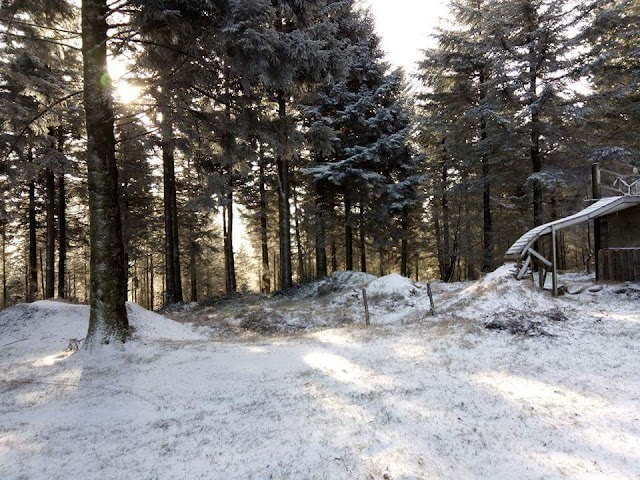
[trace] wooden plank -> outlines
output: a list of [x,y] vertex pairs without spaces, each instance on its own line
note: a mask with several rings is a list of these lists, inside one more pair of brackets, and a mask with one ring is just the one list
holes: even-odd
[[552,286],[553,296],[556,297],[558,296],[558,292],[557,261],[557,251],[556,230],[552,226],[552,264],[553,262],[552,271]]
[[542,263],[548,268],[552,268],[552,263],[539,253],[532,248],[528,248],[528,253],[530,254]]
[[531,255],[527,255],[527,257],[522,267],[519,271],[516,277],[517,280],[521,280],[524,276],[531,263]]

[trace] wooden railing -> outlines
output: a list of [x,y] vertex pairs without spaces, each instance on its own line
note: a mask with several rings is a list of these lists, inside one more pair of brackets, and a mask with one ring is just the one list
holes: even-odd
[[640,196],[640,176],[637,168],[633,167],[631,173],[626,174],[602,168],[597,163],[592,165],[592,170],[593,180],[592,178],[593,194],[595,199],[600,198],[605,194],[605,196]]

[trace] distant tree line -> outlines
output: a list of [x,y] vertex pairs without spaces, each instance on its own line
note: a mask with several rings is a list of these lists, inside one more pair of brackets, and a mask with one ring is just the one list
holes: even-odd
[[[638,107],[640,2],[636,0],[574,2],[566,0],[452,0],[450,24],[438,31],[436,47],[425,51],[415,79],[386,64],[371,14],[357,0],[84,0],[80,9],[75,2],[7,0],[0,7],[0,123],[0,219],[2,306],[52,297],[92,303],[91,338],[101,343],[127,338],[125,298],[153,308],[256,288],[267,294],[341,269],[369,271],[381,275],[394,271],[416,278],[470,279],[494,268],[509,244],[524,230],[574,210],[587,195],[588,165],[595,160],[637,166],[640,111]],[[590,248],[586,230],[560,240],[566,265],[588,265]],[[107,58],[130,69],[119,82],[140,93],[129,104],[108,75]],[[234,244],[239,219],[248,230],[250,245]]]

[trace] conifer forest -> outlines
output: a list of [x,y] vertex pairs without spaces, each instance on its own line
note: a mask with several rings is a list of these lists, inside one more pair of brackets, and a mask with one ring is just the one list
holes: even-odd
[[[447,17],[424,47],[414,72],[406,72],[387,61],[371,10],[356,0],[5,0],[0,5],[0,246],[2,250],[0,308],[42,299],[58,298],[91,305],[88,342],[124,341],[129,335],[126,300],[150,310],[244,292],[279,293],[342,270],[451,282],[476,279],[502,265],[505,250],[526,230],[579,210],[591,191],[591,165],[596,162],[627,172],[640,166],[640,0],[450,0]],[[587,227],[558,235],[561,268],[593,269],[593,240]]]

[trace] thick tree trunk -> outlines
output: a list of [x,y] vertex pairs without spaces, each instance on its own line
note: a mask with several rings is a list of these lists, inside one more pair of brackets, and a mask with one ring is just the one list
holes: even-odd
[[302,247],[301,235],[300,230],[300,211],[298,206],[297,193],[295,188],[293,188],[294,220],[294,230],[296,246],[297,264],[298,262],[297,269],[298,282],[305,281],[304,259]]
[[410,227],[408,207],[404,207],[402,213],[402,227],[401,250],[401,275],[409,278],[409,231]]
[[365,215],[364,211],[363,202],[360,202],[359,217],[359,238],[360,260],[360,271],[366,273],[367,271],[367,266],[366,245],[365,222]]
[[331,246],[331,256],[332,272],[334,272],[338,270],[337,249],[335,238],[332,237]]
[[66,197],[65,176],[63,172],[59,178],[59,209],[59,233],[58,256],[58,298],[66,298],[65,282],[66,276],[66,255],[67,251],[66,224]]
[[[226,291],[227,295],[234,295],[237,291],[235,264],[233,242],[233,232],[234,220],[233,216],[234,196],[234,175],[233,171],[234,163],[234,138],[230,133],[226,133],[225,152],[227,162],[226,169],[227,180],[226,191],[226,196],[227,228],[225,238],[225,259]],[[227,98],[227,102],[225,108],[225,118],[229,129],[231,124],[231,111],[228,99],[230,98],[229,85],[229,69],[227,68],[225,75],[225,91]]]
[[44,298],[46,293],[45,290],[45,270],[44,265],[42,248],[39,248],[38,251],[39,264],[40,274],[40,283],[41,297]]
[[45,299],[53,298],[55,294],[55,175],[49,168],[46,173],[46,267]]
[[162,115],[161,125],[162,141],[163,175],[163,192],[165,239],[165,265],[166,287],[166,301],[168,305],[183,302],[180,266],[179,241],[177,214],[177,206],[175,176],[175,161],[174,157],[175,143],[170,100],[168,95],[163,95],[159,100],[159,105]]
[[543,222],[543,187],[538,175],[542,170],[542,161],[540,149],[540,123],[539,106],[536,105],[538,98],[537,90],[538,84],[538,70],[539,66],[534,38],[534,32],[537,27],[535,18],[536,13],[531,5],[525,5],[528,24],[527,26],[529,33],[527,38],[529,46],[529,106],[531,109],[531,117],[530,154],[533,176],[533,218],[534,226],[540,226]]
[[155,306],[154,307],[155,299],[155,293],[154,278],[155,280],[154,269],[153,254],[150,252],[149,257],[150,284],[149,289],[150,289],[149,296],[149,310],[153,311]]
[[[235,269],[232,240],[233,230],[233,215],[232,208],[225,206],[222,211],[223,219],[223,240],[225,255],[225,290],[227,295],[234,295],[237,290],[236,284]],[[227,202],[231,201],[227,195]]]
[[441,189],[442,198],[441,198],[443,238],[442,243],[443,248],[444,270],[441,270],[441,279],[444,281],[448,281],[452,278],[454,266],[452,260],[452,254],[450,230],[450,218],[448,194],[448,168],[445,162],[442,166],[441,177],[442,184]]
[[2,254],[2,307],[3,309],[7,308],[8,302],[7,274],[6,267],[6,259],[7,261],[6,252],[6,222],[2,221],[0,224],[1,248]]
[[[28,212],[29,222],[29,262],[28,275],[27,302],[33,302],[36,298],[38,290],[38,275],[37,252],[37,237],[36,230],[37,228],[35,202],[35,182],[31,181],[29,185],[29,208]],[[30,146],[28,149],[28,158],[29,162],[33,162],[33,153]]]
[[197,270],[197,243],[191,239],[190,244],[190,285],[191,289],[190,296],[190,302],[198,302],[198,293]]
[[321,183],[315,183],[315,201],[316,213],[315,218],[316,222],[315,237],[316,269],[316,278],[322,278],[328,276],[326,245],[326,225],[325,212],[326,206],[325,189],[325,185]]
[[269,261],[267,218],[267,209],[265,168],[266,159],[262,158],[259,167],[259,185],[260,203],[259,207],[260,211],[260,229],[261,243],[262,265],[262,291],[267,294],[271,292],[271,279]]
[[85,346],[90,347],[95,344],[107,344],[113,342],[124,342],[128,335],[128,322],[125,304],[126,279],[124,265],[124,248],[118,196],[118,174],[115,155],[114,120],[111,89],[107,68],[107,28],[106,18],[108,11],[106,0],[82,0],[82,49],[84,64],[84,104],[86,116],[88,184],[89,196],[90,230],[89,234],[91,250],[90,273],[90,317]]
[[345,226],[345,268],[348,272],[353,270],[353,234],[351,204],[350,192],[345,188],[344,197],[345,221],[344,227]]
[[[481,156],[483,191],[483,252],[482,269],[483,273],[491,272],[493,265],[492,222],[491,207],[491,189],[489,160],[485,152]],[[486,117],[482,115],[480,121],[480,134],[481,142],[485,143],[488,137]],[[483,100],[485,95],[485,89],[484,85],[485,81],[484,74],[481,73],[480,78]],[[487,148],[483,145],[483,151]]]
[[[278,189],[279,219],[279,288],[282,290],[287,290],[293,287],[292,272],[291,245],[290,198],[289,162],[284,153],[282,153],[282,147],[277,159]],[[287,119],[286,104],[286,100],[283,92],[278,92],[278,114],[283,128],[287,128],[285,124]]]
[[[66,275],[67,234],[66,209],[66,195],[65,174],[63,170],[59,176],[58,185],[58,194],[59,192],[58,207],[59,230],[58,237],[58,298],[66,298],[66,293],[65,285]],[[64,151],[64,131],[62,127],[58,127],[58,144],[57,148],[62,154]]]

